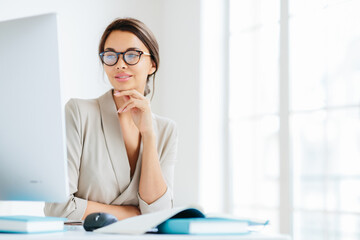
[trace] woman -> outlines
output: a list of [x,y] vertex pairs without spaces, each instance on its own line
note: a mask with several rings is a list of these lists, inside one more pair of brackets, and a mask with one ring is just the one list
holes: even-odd
[[60,216],[79,220],[94,212],[105,212],[116,216],[119,220],[145,213],[172,208],[174,203],[172,195],[174,167],[176,159],[177,143],[177,134],[175,122],[151,113],[150,103],[145,97],[150,91],[148,85],[150,78],[154,76],[159,66],[159,55],[157,41],[149,29],[141,22],[135,19],[128,18],[114,20],[106,29],[101,39],[99,47],[99,55],[108,78],[113,88],[97,99],[86,100],[72,99],[66,104],[66,119],[68,167],[70,190],[70,197],[66,203],[45,203],[45,215],[52,216]]

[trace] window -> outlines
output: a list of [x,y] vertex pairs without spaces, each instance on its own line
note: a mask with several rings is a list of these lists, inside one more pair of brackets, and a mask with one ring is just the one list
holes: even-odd
[[[231,180],[232,184],[230,212],[237,215],[272,219],[272,231],[280,231],[287,224],[288,216],[295,240],[324,239],[359,239],[360,235],[360,49],[360,1],[354,0],[229,0],[229,84],[228,134]],[[288,179],[281,176],[282,171],[289,171]],[[289,193],[289,197],[283,197],[284,193]],[[283,106],[284,100],[289,101]],[[286,181],[290,184],[282,184]]]
[[231,0],[230,5],[230,17],[229,26],[230,30],[229,41],[230,56],[229,65],[230,74],[229,79],[229,129],[230,157],[233,167],[232,179],[233,185],[233,201],[232,212],[237,215],[266,219],[271,219],[273,231],[277,230],[279,223],[279,131],[279,66],[280,4],[279,0],[270,0],[256,1],[252,0],[244,1]]
[[360,154],[360,30],[358,26],[360,5],[360,1],[303,1],[291,0],[289,6],[290,15],[289,22],[290,98],[290,118],[291,159],[294,171],[294,234],[297,239],[359,239],[360,211],[360,169],[359,164]]

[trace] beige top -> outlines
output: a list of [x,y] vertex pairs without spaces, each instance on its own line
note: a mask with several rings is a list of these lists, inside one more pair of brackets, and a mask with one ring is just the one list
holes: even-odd
[[132,205],[139,206],[141,213],[145,213],[172,208],[173,204],[173,179],[177,148],[177,130],[174,121],[153,114],[153,125],[157,141],[157,149],[162,172],[167,185],[167,190],[163,196],[149,205],[140,198],[138,191],[143,145],[141,140],[139,155],[133,177],[130,177],[130,167],[118,117],[117,109],[112,94],[112,89],[97,99],[84,100],[80,99],[70,99],[65,108],[67,143],[68,170],[70,193],[68,201],[64,203],[46,203],[44,209],[45,215],[64,217],[77,220],[83,218],[87,205],[87,200],[114,205]]

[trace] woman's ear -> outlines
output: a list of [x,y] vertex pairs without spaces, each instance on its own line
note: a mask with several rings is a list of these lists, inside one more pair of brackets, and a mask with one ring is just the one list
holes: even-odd
[[152,75],[156,70],[156,65],[152,60],[152,65],[150,69],[149,70],[148,75]]

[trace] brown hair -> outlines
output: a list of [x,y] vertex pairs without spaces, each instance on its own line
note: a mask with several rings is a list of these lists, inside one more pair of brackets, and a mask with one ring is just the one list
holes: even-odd
[[[151,74],[147,76],[146,86],[144,93],[145,96],[150,93],[150,89],[148,85],[151,76],[153,79],[153,91],[155,86],[155,74],[159,67],[160,58],[159,55],[159,47],[156,39],[154,35],[148,27],[142,22],[136,19],[132,18],[120,18],[114,20],[105,30],[101,38],[99,46],[99,54],[104,51],[104,47],[106,40],[112,31],[117,30],[130,32],[137,36],[142,42],[146,47],[151,55],[151,59],[156,66],[156,70]],[[154,95],[154,91],[152,95]]]

